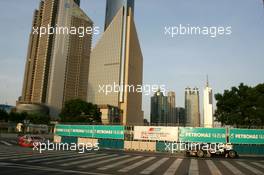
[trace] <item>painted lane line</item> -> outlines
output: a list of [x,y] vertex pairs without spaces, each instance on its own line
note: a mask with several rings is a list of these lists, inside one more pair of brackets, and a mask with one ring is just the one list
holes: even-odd
[[257,174],[258,175],[263,175],[264,173],[264,172],[262,172],[259,170],[251,166],[250,166],[247,164],[243,162],[236,162],[236,163],[249,170],[253,173]]
[[220,161],[222,164],[234,174],[239,175],[246,175],[243,173],[238,169],[230,163],[227,161]]
[[116,163],[105,166],[101,168],[97,168],[100,170],[104,170],[108,169],[113,168],[126,163],[129,162],[136,160],[143,157],[144,156],[137,156],[135,157],[131,157],[133,158],[123,160]]
[[129,166],[122,169],[118,170],[118,172],[127,172],[140,166],[156,158],[154,157],[149,157],[149,158],[142,160]]
[[[90,153],[89,155],[85,154],[84,156],[75,157],[70,159],[71,161],[76,160],[80,160],[80,158],[84,158],[95,157],[98,155],[94,155],[94,153],[91,155]],[[67,160],[61,159],[63,160],[57,160],[43,163],[46,164],[61,163],[66,162],[64,161],[69,161]],[[99,154],[102,155],[107,155],[105,154]]]
[[13,145],[5,141],[0,141],[2,143],[8,146],[12,146]]
[[163,158],[153,164],[147,168],[140,172],[140,174],[150,174],[151,173],[159,167],[170,158]]
[[104,156],[100,156],[99,154],[95,156],[93,156],[97,158],[89,159],[82,160],[66,163],[60,164],[60,166],[67,166],[79,164],[90,162],[97,160],[98,160],[106,158],[118,156],[117,154],[110,155]]
[[[50,157],[42,158],[35,160],[30,160],[25,162],[34,163],[39,162],[52,160],[56,160],[60,159],[61,161],[62,157],[64,160],[64,158],[73,157],[80,156],[77,154],[73,155],[69,155],[55,156]],[[90,154],[92,154],[91,152]]]
[[190,166],[189,165],[189,170],[188,174],[191,175],[199,175],[198,160],[194,159],[191,159]]
[[83,168],[93,167],[101,164],[110,162],[125,158],[130,157],[130,155],[126,155],[124,156],[120,156],[113,158],[104,160],[97,162],[95,162],[93,163],[80,166],[78,167]]
[[214,164],[212,160],[206,160],[206,163],[212,175],[222,175],[222,174],[215,164]]
[[174,175],[177,170],[182,162],[184,160],[182,159],[176,159],[172,164],[163,175]]

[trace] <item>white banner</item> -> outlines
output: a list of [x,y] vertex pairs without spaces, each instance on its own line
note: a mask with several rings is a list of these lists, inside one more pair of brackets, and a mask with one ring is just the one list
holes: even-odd
[[134,139],[137,140],[151,140],[168,141],[178,141],[178,127],[174,127],[156,126],[134,126]]

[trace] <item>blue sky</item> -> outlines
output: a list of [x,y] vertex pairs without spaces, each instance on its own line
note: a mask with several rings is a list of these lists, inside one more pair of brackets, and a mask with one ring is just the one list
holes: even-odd
[[[210,83],[215,93],[222,92],[232,86],[236,86],[241,82],[251,85],[255,85],[264,82],[264,58],[263,54],[264,48],[264,9],[262,4],[262,0],[157,0],[153,1],[149,0],[135,0],[135,20],[143,54],[144,60],[144,84],[165,84],[167,89],[172,90],[176,92],[176,106],[184,106],[184,88],[188,86],[192,87],[197,86],[200,90],[200,94],[202,99],[202,91],[205,84],[206,74],[210,75],[209,76]],[[14,105],[16,100],[21,94],[22,85],[29,34],[31,27],[33,10],[39,6],[39,0],[0,0],[0,19],[1,23],[0,34],[0,103],[8,103]],[[213,38],[205,36],[179,36],[170,38],[164,34],[164,26],[177,26],[180,24],[194,26],[232,26],[232,35]],[[103,29],[104,18],[105,14],[105,0],[81,0],[81,7],[101,30]],[[149,116],[150,106],[150,96],[143,96],[143,108],[145,116]],[[95,43],[100,36],[93,39]]]

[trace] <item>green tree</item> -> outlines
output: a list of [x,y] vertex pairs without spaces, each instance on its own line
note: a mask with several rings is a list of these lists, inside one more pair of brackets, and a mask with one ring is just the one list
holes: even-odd
[[28,114],[26,117],[26,119],[30,121],[30,123],[37,124],[47,124],[47,126],[50,122],[50,117],[46,115],[38,113],[34,113],[32,114]]
[[7,120],[18,123],[22,123],[26,118],[28,114],[26,112],[20,113],[15,112],[11,112],[9,115],[9,119]]
[[223,94],[215,94],[215,98],[217,101],[217,105],[216,103],[217,109],[215,115],[217,121],[221,122],[222,125],[234,125],[237,127],[243,127],[247,126],[249,128],[253,126],[264,126],[264,84],[260,84],[255,87],[250,87],[245,85],[242,83],[237,87],[232,87],[231,90],[225,90]]
[[95,105],[91,103],[86,103],[88,102],[78,99],[73,99],[75,100],[70,100],[66,102],[60,114],[60,117],[62,122],[79,122],[96,123],[100,123],[101,121],[101,114],[99,108]]
[[0,110],[0,121],[5,121],[5,123],[8,119],[9,115],[5,110],[1,109]]

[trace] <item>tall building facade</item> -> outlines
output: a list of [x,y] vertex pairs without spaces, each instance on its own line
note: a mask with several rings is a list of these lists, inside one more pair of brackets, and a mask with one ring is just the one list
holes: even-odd
[[181,107],[176,107],[175,110],[177,121],[177,125],[182,126],[184,126],[185,122],[185,108]]
[[202,127],[210,127],[208,128],[214,127],[213,109],[213,94],[212,89],[209,85],[208,78],[207,81],[205,89],[204,87],[203,102],[203,115],[204,113],[203,122],[204,122],[203,124],[204,126]]
[[175,112],[176,108],[175,109],[176,105],[176,97],[175,92],[171,91],[170,90],[167,94],[168,106],[168,123],[172,125],[173,125],[177,124],[176,111]]
[[[107,0],[106,9],[105,30],[98,42],[92,50],[90,64],[89,80],[88,97],[88,101],[100,105],[108,105],[120,108],[122,115],[121,123],[125,125],[132,124],[143,124],[142,99],[142,92],[136,92],[126,87],[137,87],[138,85],[142,86],[143,68],[143,59],[134,21],[134,0]],[[112,86],[112,92],[106,94],[99,90],[101,86]],[[117,91],[113,91],[114,85],[119,87]]]
[[201,126],[200,125],[200,117],[199,96],[199,92],[198,88],[192,88],[194,89],[188,88],[186,88],[185,91],[185,114],[186,118],[185,123],[186,126],[197,127]]
[[[66,31],[72,27],[76,28],[81,27],[93,27],[93,21],[79,8],[80,0],[42,0],[40,3],[40,9],[35,11],[32,28],[41,27],[50,30],[49,27],[53,28],[54,32],[42,34],[41,37],[39,31],[37,34],[32,31],[30,38],[27,58],[23,86],[21,103],[33,103],[46,104],[50,109],[50,115],[53,117],[57,117],[66,100],[78,98],[86,101],[87,95],[89,66],[92,35],[85,35],[81,37],[77,34],[72,34]],[[63,33],[56,33],[59,28],[65,32]]]
[[150,123],[157,124],[163,125],[161,124],[167,125],[168,123],[168,100],[167,96],[164,96],[163,91],[162,93],[159,89],[158,91],[154,93],[154,94],[151,98],[151,119]]

